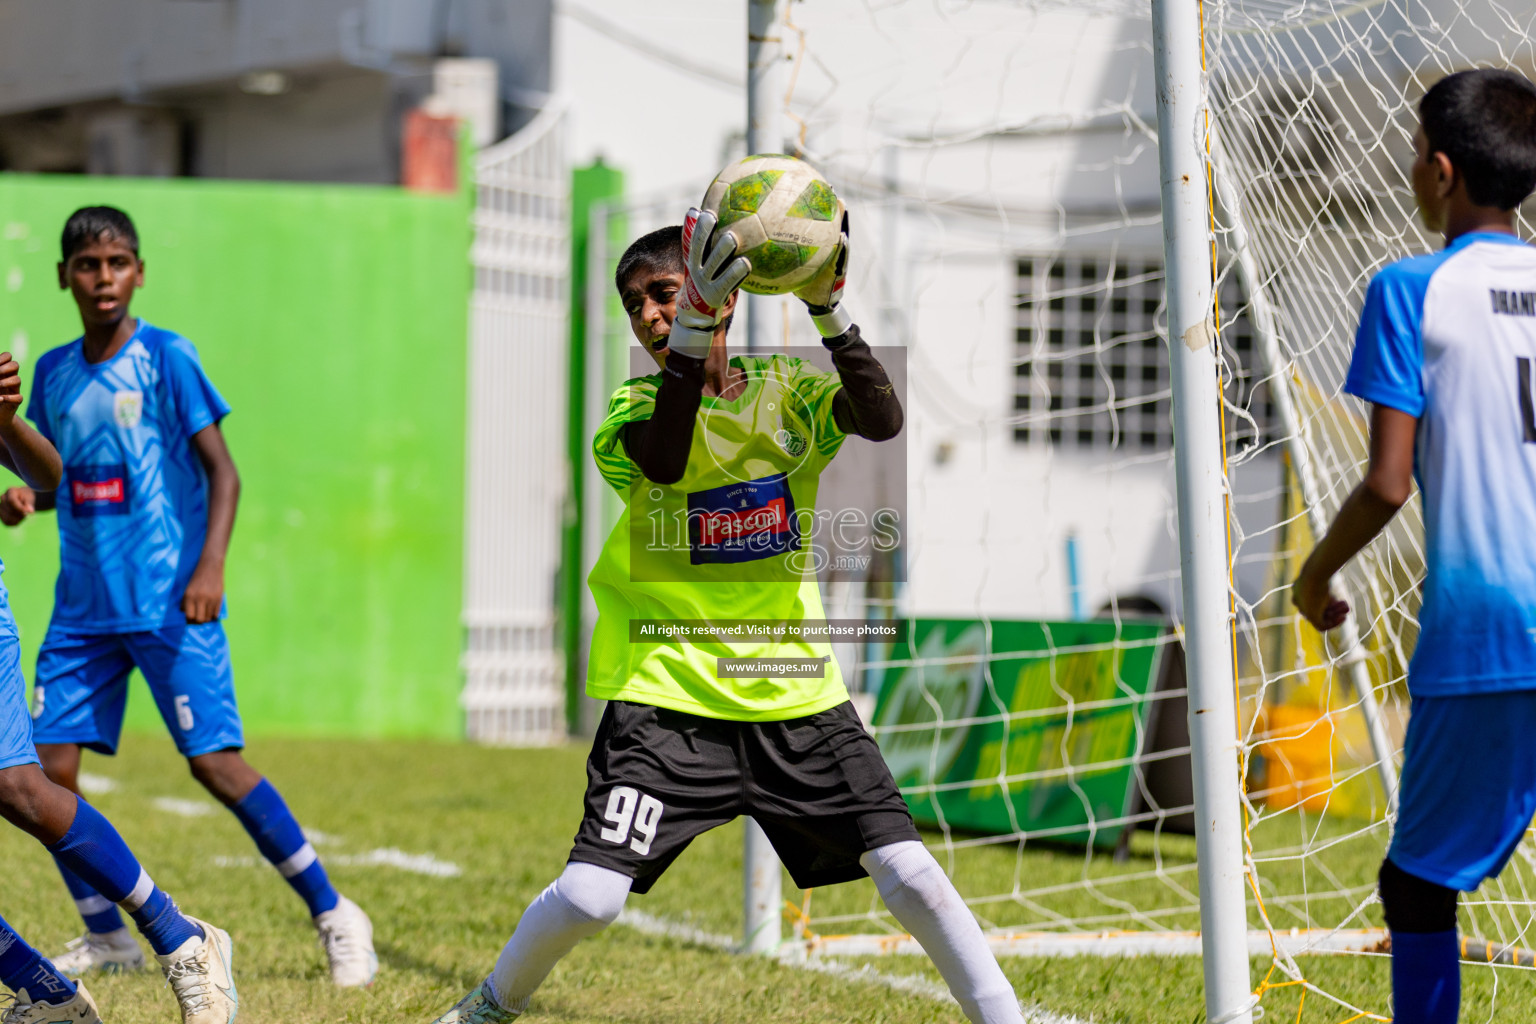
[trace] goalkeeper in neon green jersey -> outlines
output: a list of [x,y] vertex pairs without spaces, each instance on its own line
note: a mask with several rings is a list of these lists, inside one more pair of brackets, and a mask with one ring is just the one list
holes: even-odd
[[[615,920],[631,892],[645,893],[694,838],[741,815],[754,816],[802,889],[870,876],[892,914],[927,950],[969,1020],[978,1024],[1022,1024],[1022,1012],[973,915],[922,842],[878,748],[857,718],[827,644],[793,640],[684,641],[630,635],[631,620],[674,619],[804,621],[825,617],[801,523],[814,521],[818,477],[849,434],[887,441],[902,429],[902,409],[886,374],[840,303],[848,257],[846,212],[840,248],[819,276],[799,291],[838,371],[831,375],[788,355],[729,357],[725,343],[740,283],[751,269],[727,230],[714,235],[714,216],[693,209],[684,224],[637,239],[619,262],[615,280],[636,338],[656,360],[659,373],[625,382],[593,439],[596,464],[627,505],[588,579],[599,611],[589,660],[588,693],[608,702],[589,757],[584,816],[564,872],[526,909],[490,976],[436,1024],[493,1024],[518,1018],[553,965],[578,942]],[[787,658],[817,667],[815,675],[721,676],[721,659]]]

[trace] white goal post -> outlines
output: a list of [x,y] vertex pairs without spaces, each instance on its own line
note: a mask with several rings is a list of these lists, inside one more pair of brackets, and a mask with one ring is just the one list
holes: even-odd
[[1171,358],[1181,580],[1184,598],[1184,646],[1186,654],[1206,1016],[1214,1024],[1250,1024],[1254,1005],[1249,976],[1235,666],[1221,416],[1208,149],[1210,122],[1203,79],[1201,11],[1197,0],[1152,0],[1152,28],[1168,314],[1168,345]]

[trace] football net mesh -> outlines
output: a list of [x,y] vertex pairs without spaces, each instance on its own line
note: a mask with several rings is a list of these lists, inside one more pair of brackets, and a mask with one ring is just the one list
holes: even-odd
[[[906,620],[906,644],[838,650],[931,846],[1001,953],[1197,953],[1199,918],[1179,623],[1180,597],[1150,26],[1146,4],[1124,1],[955,3],[851,1],[790,5],[786,44],[794,61],[790,102],[802,154],[831,178],[852,209],[855,252],[847,300],[871,344],[906,348],[907,504],[899,549],[882,570],[824,578],[830,615]],[[1256,999],[1277,1008],[1332,1006],[1337,1020],[1389,1014],[1384,970],[1367,986],[1320,981],[1315,954],[1382,955],[1375,875],[1391,836],[1391,799],[1407,715],[1405,676],[1424,561],[1417,501],[1337,581],[1355,608],[1351,628],[1325,642],[1290,610],[1287,586],[1318,535],[1363,473],[1367,410],[1340,392],[1366,282],[1384,263],[1435,247],[1416,221],[1406,173],[1418,97],[1441,75],[1474,65],[1533,69],[1536,13],[1486,0],[1351,2],[1323,0],[1216,0],[1203,5],[1212,156],[1241,758],[1251,881],[1248,945],[1257,959]],[[914,952],[867,884],[785,894],[793,938],[814,953]],[[1529,966],[1535,862],[1525,842],[1502,875],[1461,901],[1465,956],[1498,968]],[[622,244],[652,227],[679,221],[706,181],[630,201],[598,220],[593,297],[610,366],[595,395],[628,374],[627,325],[603,288]],[[789,317],[783,344],[815,345],[808,323]]]

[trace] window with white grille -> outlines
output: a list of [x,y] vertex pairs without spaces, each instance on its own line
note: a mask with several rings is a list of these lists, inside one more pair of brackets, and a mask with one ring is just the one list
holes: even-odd
[[[1159,451],[1172,448],[1171,398],[1163,267],[1160,260],[1106,255],[1025,256],[1017,261],[1017,288],[1013,430],[1015,442],[1100,450]],[[1251,326],[1242,312],[1244,296],[1230,277],[1223,287],[1223,341],[1227,366],[1236,375],[1227,384],[1227,402],[1248,414],[1229,416],[1229,444],[1241,448],[1266,435],[1273,415],[1264,387],[1254,388],[1254,341]]]

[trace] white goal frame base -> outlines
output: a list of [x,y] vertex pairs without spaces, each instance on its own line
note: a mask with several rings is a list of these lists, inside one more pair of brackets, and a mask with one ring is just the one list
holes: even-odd
[[[990,946],[996,956],[1030,957],[1117,956],[1200,956],[1202,951],[1199,931],[1180,932],[1139,932],[1061,933],[1023,932],[987,935]],[[1249,955],[1268,957],[1278,951],[1283,956],[1328,953],[1386,953],[1388,932],[1384,929],[1296,929],[1281,931],[1250,930],[1246,935]],[[909,935],[887,935],[844,935],[818,936],[789,940],[784,946],[801,946],[806,956],[924,955],[920,944]]]

